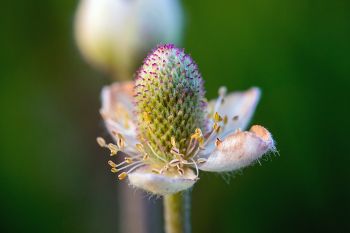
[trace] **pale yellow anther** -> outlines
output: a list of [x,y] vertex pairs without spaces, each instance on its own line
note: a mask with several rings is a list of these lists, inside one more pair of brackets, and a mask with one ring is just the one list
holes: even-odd
[[152,169],[152,172],[158,174],[160,174],[160,170],[156,169]]
[[113,136],[117,137],[118,134],[119,133],[113,130],[112,133]]
[[184,170],[183,169],[178,167],[178,169],[177,170],[181,177],[182,176],[184,175]]
[[202,132],[200,128],[196,128],[195,133],[199,135],[200,136],[202,136]]
[[169,166],[174,167],[176,167],[180,162],[180,160],[179,159],[175,159],[169,162]]
[[125,140],[123,136],[119,133],[117,135],[118,138],[117,143],[118,147],[122,149],[123,148],[125,147]]
[[216,132],[214,133],[219,133],[221,129],[221,126],[217,125],[214,130]]
[[108,163],[112,168],[116,168],[117,166],[118,165],[113,162],[114,161],[109,160]]
[[228,121],[228,118],[226,114],[223,119],[223,123],[226,125]]
[[202,164],[206,162],[208,160],[204,158],[199,158],[197,161],[198,164]]
[[204,144],[204,138],[203,137],[199,137],[198,140],[199,144],[202,145]]
[[142,144],[136,144],[136,148],[139,152],[143,153],[144,152],[144,148]]
[[196,133],[195,133],[191,135],[191,139],[196,139],[200,136]]
[[133,158],[129,157],[126,157],[124,158],[126,163],[131,164],[133,162]]
[[176,154],[176,155],[180,154],[180,153],[179,149],[174,147],[174,148],[171,149],[171,153]]
[[124,180],[127,176],[127,173],[126,172],[122,172],[122,173],[118,175],[118,179],[120,180]]
[[215,112],[214,117],[214,121],[216,122],[220,122],[224,119],[217,113],[219,112]]
[[143,156],[143,160],[145,160],[149,159],[149,156],[146,152]]
[[218,137],[215,142],[215,146],[218,147],[222,142]]
[[111,143],[110,142],[107,146],[110,151],[111,154],[110,155],[112,156],[117,154],[118,150],[119,150],[117,146]]
[[117,168],[113,167],[111,169],[112,174],[113,173],[117,173],[119,170]]
[[97,140],[98,145],[101,147],[105,147],[106,145],[106,144],[105,140],[101,137],[97,137],[96,142]]

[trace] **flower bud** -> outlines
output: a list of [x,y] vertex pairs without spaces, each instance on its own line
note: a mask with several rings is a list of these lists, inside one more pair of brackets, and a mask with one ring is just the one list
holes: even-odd
[[159,43],[178,43],[182,35],[183,17],[181,6],[178,0],[81,0],[77,12],[75,20],[75,35],[78,46],[81,52],[87,61],[98,68],[108,72],[112,72],[118,79],[131,79],[134,71],[145,54],[149,50]]
[[199,72],[197,66],[190,56],[185,54],[183,50],[175,47],[174,45],[159,45],[145,60],[143,65],[139,70],[135,84],[135,89],[136,111],[138,119],[139,134],[142,140],[150,144],[151,147],[155,149],[158,155],[166,160],[172,159],[174,154],[185,154],[192,136],[195,132],[200,137],[201,131],[205,129],[205,122],[206,102],[204,98],[204,94],[203,81]]

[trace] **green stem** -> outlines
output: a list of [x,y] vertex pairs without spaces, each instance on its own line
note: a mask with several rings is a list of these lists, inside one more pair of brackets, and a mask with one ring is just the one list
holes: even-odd
[[165,232],[168,233],[184,233],[182,232],[190,233],[191,229],[190,218],[190,191],[186,191],[183,193],[178,193],[164,196],[164,212]]

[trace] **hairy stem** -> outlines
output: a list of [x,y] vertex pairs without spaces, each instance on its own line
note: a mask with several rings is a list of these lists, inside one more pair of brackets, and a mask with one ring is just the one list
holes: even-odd
[[165,229],[166,233],[191,233],[190,212],[190,191],[186,191],[183,193],[178,193],[164,196],[164,209]]

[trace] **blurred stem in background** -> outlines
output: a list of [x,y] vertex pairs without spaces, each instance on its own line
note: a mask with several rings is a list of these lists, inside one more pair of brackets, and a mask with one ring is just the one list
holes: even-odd
[[[181,41],[183,32],[183,13],[181,5],[178,0],[136,0],[132,1],[116,0],[81,0],[76,13],[75,22],[75,35],[76,41],[81,53],[86,61],[96,68],[109,74],[112,80],[130,80],[143,59],[150,50],[160,43],[172,43],[177,44]],[[120,231],[130,233],[154,232],[158,230],[153,226],[147,218],[157,214],[157,206],[154,202],[152,208],[147,204],[148,200],[143,200],[143,196],[140,192],[136,192],[125,185],[120,185],[119,199],[120,207]],[[160,215],[157,220],[159,227],[160,223]]]

